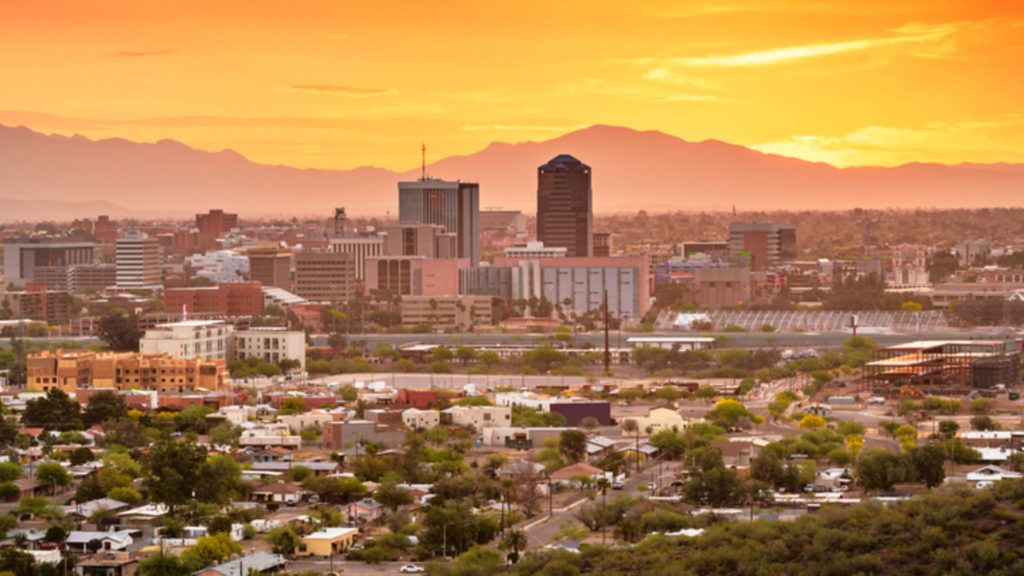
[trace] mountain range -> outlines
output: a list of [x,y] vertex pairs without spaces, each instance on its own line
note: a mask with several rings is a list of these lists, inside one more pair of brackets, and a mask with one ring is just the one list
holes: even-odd
[[[482,206],[535,212],[536,167],[562,152],[572,154],[593,168],[594,211],[730,210],[888,208],[949,208],[1024,205],[1024,164],[908,164],[896,167],[839,167],[770,154],[715,140],[691,142],[661,132],[597,125],[541,142],[493,143],[477,153],[446,158],[426,166],[429,176],[480,182]],[[329,214],[335,206],[345,206],[352,216],[380,215],[397,210],[397,181],[417,179],[421,171],[397,172],[368,166],[349,170],[305,169],[256,163],[231,150],[212,152],[195,149],[173,140],[139,143],[117,138],[94,140],[81,136],[45,135],[25,127],[0,127],[0,221],[62,219],[106,213],[116,217],[180,217],[218,207],[248,216]]]

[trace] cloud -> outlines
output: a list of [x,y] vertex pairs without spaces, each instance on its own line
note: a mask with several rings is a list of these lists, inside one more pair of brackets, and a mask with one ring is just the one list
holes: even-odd
[[365,88],[341,85],[323,84],[301,84],[286,87],[286,90],[294,92],[342,96],[356,98],[366,98],[397,95],[399,93],[397,89],[393,88]]
[[505,124],[468,124],[462,126],[462,130],[469,132],[488,131],[512,131],[535,132],[560,132],[558,133],[573,131],[575,127],[554,126],[546,125],[527,125]]
[[163,56],[178,53],[174,50],[147,50],[145,51],[118,51],[112,54],[114,57],[125,58],[148,57]]
[[778,141],[749,146],[760,151],[828,163],[839,166],[878,165],[897,165],[912,162],[990,162],[994,157],[1009,162],[1024,162],[1024,116],[1009,114],[987,119],[930,123],[917,127],[867,126],[847,134],[837,136],[797,135]]
[[[891,36],[791,46],[727,55],[672,57],[663,59],[661,68],[672,66],[695,68],[733,68],[771,65],[812,58],[816,58],[907,44],[920,44],[941,42],[961,28],[961,24],[951,23],[939,25],[910,24],[891,30]],[[668,72],[655,72],[657,68],[647,73],[666,76]],[[646,63],[652,59],[638,59],[637,63]],[[939,53],[933,53],[931,57],[937,57]],[[943,53],[949,53],[947,47]]]

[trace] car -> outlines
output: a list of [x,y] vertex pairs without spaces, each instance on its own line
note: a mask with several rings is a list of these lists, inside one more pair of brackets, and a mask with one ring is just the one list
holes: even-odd
[[886,400],[884,397],[874,396],[867,399],[867,403],[870,404],[882,405],[885,404]]
[[612,484],[612,489],[615,490],[623,490],[625,485],[621,482],[617,481]]
[[426,571],[423,567],[413,564],[403,565],[400,569],[400,573],[422,573]]

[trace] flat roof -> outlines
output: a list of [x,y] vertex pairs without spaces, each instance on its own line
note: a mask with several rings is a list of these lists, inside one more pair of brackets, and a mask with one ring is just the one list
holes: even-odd
[[998,340],[922,340],[895,345],[883,348],[889,350],[908,350],[932,348],[950,345],[969,346],[995,346],[1004,345],[1004,341]]
[[326,528],[317,532],[309,534],[304,537],[306,539],[313,539],[317,540],[328,539],[332,540],[341,537],[347,536],[353,533],[357,533],[359,529],[348,527],[336,527],[332,528]]
[[690,343],[710,343],[715,342],[715,337],[701,337],[679,336],[635,336],[627,338],[627,342],[667,342]]

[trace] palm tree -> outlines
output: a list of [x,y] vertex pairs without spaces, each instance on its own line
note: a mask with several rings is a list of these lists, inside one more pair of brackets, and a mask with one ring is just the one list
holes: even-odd
[[640,468],[639,436],[640,429],[635,419],[626,419],[623,423],[623,431],[628,433],[632,432],[635,433],[635,447],[636,469],[639,474]]
[[521,530],[511,530],[506,534],[501,543],[501,547],[504,549],[512,549],[512,560],[514,564],[518,559],[520,550],[525,550],[528,544],[528,540],[526,534]]
[[[610,486],[610,483],[605,475],[599,476],[596,481],[596,486],[602,496],[602,508],[606,510],[606,497],[607,491]],[[602,524],[602,545],[605,544],[606,533],[604,524]]]

